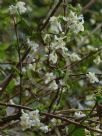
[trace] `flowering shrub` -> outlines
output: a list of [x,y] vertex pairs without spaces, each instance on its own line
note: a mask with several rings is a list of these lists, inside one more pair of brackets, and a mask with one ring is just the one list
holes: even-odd
[[[51,2],[44,1],[43,2],[37,1],[31,1],[27,2],[19,1],[13,3],[8,1],[6,9],[3,6],[3,0],[1,3],[2,11],[0,16],[7,18],[0,23],[0,27],[2,31],[6,32],[5,36],[1,32],[0,59],[0,73],[1,71],[0,80],[0,91],[1,95],[0,100],[0,105],[2,106],[0,116],[3,118],[0,120],[1,128],[4,128],[4,132],[2,129],[1,135],[4,134],[7,127],[7,135],[10,133],[14,134],[14,130],[17,135],[30,135],[43,136],[47,135],[52,136],[58,135],[59,136],[65,135],[66,136],[95,136],[102,133],[102,127],[101,123],[102,113],[102,103],[101,89],[102,84],[101,75],[102,66],[101,68],[102,50],[101,46],[102,42],[102,31],[101,33],[102,23],[100,17],[102,14],[100,3],[102,4],[100,0],[96,1],[92,0],[89,2],[84,1],[79,3],[73,1],[62,0]],[[51,10],[49,10],[49,6],[53,6]],[[20,133],[16,132],[19,128]],[[90,9],[92,5],[94,9]],[[46,13],[49,11],[48,16]],[[44,2],[45,5],[41,5]]]

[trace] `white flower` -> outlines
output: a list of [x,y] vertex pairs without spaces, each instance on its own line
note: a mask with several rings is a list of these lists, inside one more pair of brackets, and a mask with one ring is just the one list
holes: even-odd
[[101,129],[100,125],[97,125],[96,128],[96,130],[101,131]]
[[55,40],[57,44],[56,49],[62,49],[64,51],[68,51],[68,50],[65,46],[66,42],[65,44],[64,40],[66,37],[67,36],[63,37],[59,37],[55,36]]
[[38,118],[34,118],[36,119],[31,120],[31,126],[34,127],[39,127],[40,125],[40,119]]
[[78,118],[81,118],[86,116],[86,115],[79,111],[80,112],[75,112],[75,115],[74,116]]
[[94,100],[94,96],[92,95],[87,95],[86,97],[85,104],[88,106],[92,106],[90,107],[94,106],[95,102]]
[[9,10],[11,14],[20,14],[18,13],[22,14],[26,12],[27,10],[26,6],[25,8],[25,3],[20,1],[15,4],[17,5],[13,5],[9,6]]
[[[80,36],[79,38],[77,37],[75,38],[77,42],[77,45],[80,47],[84,42],[84,44],[88,44],[89,43],[89,39],[88,38],[84,36]],[[83,49],[85,48],[84,46]]]
[[26,97],[31,96],[30,92],[27,90],[25,90],[25,95]]
[[83,27],[84,22],[83,15],[77,16],[77,14],[75,12],[71,11],[67,19],[66,19],[68,23],[68,27],[71,28],[69,29],[75,33],[79,33],[80,31],[84,31],[84,25]]
[[15,85],[19,85],[20,83],[20,77],[18,77],[13,81],[15,81]]
[[59,37],[55,36],[55,38],[53,42],[51,43],[51,47],[50,45],[52,51],[54,51],[60,49],[62,50],[62,55],[64,56],[68,50],[66,46],[65,48],[65,44],[64,40],[66,37],[67,36],[63,37]]
[[58,63],[57,62],[57,58],[58,58],[56,53],[55,52],[51,52],[53,53],[50,53],[49,57],[49,61],[50,61],[54,64]]
[[31,121],[31,126],[40,126],[40,119],[39,110],[37,110],[29,112],[29,116]]
[[65,83],[63,80],[59,80],[60,85],[63,86]]
[[51,80],[51,83],[50,83],[48,88],[53,90],[57,90],[58,89],[58,85],[57,85],[55,80],[54,80],[56,77],[52,72],[50,73],[46,73],[45,78],[46,76],[45,83],[46,84],[48,84]]
[[58,17],[53,16],[53,17],[50,18],[50,32],[52,33],[59,34],[57,33],[62,32],[62,28],[60,22],[58,21]]
[[100,13],[102,14],[102,9],[100,9]]
[[38,126],[36,127],[40,126],[41,122],[40,124],[40,120],[39,111],[37,110],[33,111],[32,111],[28,113],[24,113],[26,112],[22,111],[22,116],[20,117],[21,121],[20,123],[23,130],[27,130],[26,129],[36,126],[34,127]]
[[89,79],[90,83],[98,83],[99,81],[100,80],[96,77],[95,73],[89,72],[90,73],[86,74],[86,77]]
[[87,46],[88,51],[97,51],[99,49],[97,48],[96,48],[90,45]]
[[44,41],[45,42],[49,42],[51,39],[51,35],[49,34],[45,34],[44,39],[43,37]]
[[22,130],[30,129],[32,127],[36,127],[34,128],[40,129],[45,133],[49,132],[48,131],[48,126],[47,126],[40,122],[40,119],[39,110],[30,111],[27,113],[25,113],[22,109],[22,114],[20,118],[21,119],[20,124],[22,128]]
[[31,121],[28,114],[24,112],[22,112],[22,116],[19,118],[21,119],[20,123],[23,130],[25,130],[29,128],[31,128]]
[[48,88],[52,90],[57,90],[58,88],[58,86],[55,80],[53,80],[50,84]]
[[46,73],[45,78],[46,76],[45,83],[46,84],[47,84],[52,80],[56,78],[56,77],[52,72],[50,73]]
[[49,131],[48,126],[47,126],[42,123],[41,124],[40,130],[42,130],[42,132],[47,133]]
[[84,31],[84,27],[82,23],[80,22],[78,25],[76,31],[75,29],[75,33],[77,33],[81,31]]
[[39,110],[37,110],[29,112],[30,119],[34,119],[39,118]]
[[52,125],[55,126],[57,125],[57,120],[54,118],[50,120]]
[[79,23],[80,21],[83,25],[84,23],[84,18],[82,14],[78,16]]
[[32,70],[33,69],[33,65],[31,64],[29,64],[29,69]]
[[96,20],[91,18],[90,21],[90,22],[93,26],[96,22]]
[[101,63],[101,59],[100,56],[98,56],[92,61],[97,65],[99,65]]
[[70,54],[69,53],[70,60],[73,62],[78,61],[82,60],[81,59],[78,54],[74,53]]
[[39,44],[35,43],[37,42],[31,41],[28,37],[27,42],[30,47],[31,47],[32,51],[36,52],[38,50]]
[[91,136],[90,133],[90,131],[86,129],[85,130],[85,136]]
[[25,6],[25,2],[18,1],[20,2],[17,2],[16,6],[20,14],[22,14],[26,12],[27,10],[27,8]]
[[24,66],[22,69],[23,74],[24,73],[26,72],[26,68]]
[[28,69],[31,70],[35,71],[36,66],[35,62],[34,64],[30,64],[28,65]]
[[16,14],[17,12],[17,7],[13,5],[9,6],[10,15],[11,14]]

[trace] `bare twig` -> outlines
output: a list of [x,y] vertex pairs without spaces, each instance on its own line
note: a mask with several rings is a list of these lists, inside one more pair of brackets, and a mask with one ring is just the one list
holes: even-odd
[[52,17],[57,10],[63,0],[59,0],[59,2],[55,5],[54,6],[50,12],[49,16],[48,16],[42,25],[40,29],[41,32],[44,28],[45,30],[45,28],[49,22],[50,18],[51,17]]
[[88,3],[85,5],[83,10],[89,9],[97,0],[90,0],[89,3]]
[[[1,95],[3,91],[4,91],[11,80],[13,76],[14,73],[12,71],[11,74],[8,75],[0,85],[0,93]],[[23,62],[26,57],[29,53],[30,52],[30,48],[28,48],[25,52],[21,60]],[[16,67],[18,68],[20,64],[19,62]]]

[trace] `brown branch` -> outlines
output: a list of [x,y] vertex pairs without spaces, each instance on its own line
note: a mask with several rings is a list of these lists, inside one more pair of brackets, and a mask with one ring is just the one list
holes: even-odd
[[20,85],[20,97],[19,95],[20,99],[20,104],[21,104],[22,90],[22,67],[21,54],[21,48],[19,40],[18,31],[18,25],[14,16],[13,15],[14,28],[15,33],[16,37],[17,46],[17,50],[19,62],[19,69],[18,67],[19,71],[20,83],[19,87]]
[[[43,115],[48,116],[46,117],[60,119],[61,120],[69,123],[77,126],[83,128],[87,129],[87,130],[96,132],[102,134],[102,131],[94,129],[95,128],[92,128],[80,123],[81,122],[78,122],[68,119],[64,117],[59,116],[49,113],[42,112],[39,114]],[[33,111],[33,109],[25,106],[20,105],[10,104],[0,102],[0,105],[4,106],[8,107],[6,106],[18,108],[20,109],[23,109],[31,111]],[[7,121],[10,120],[11,122],[11,116],[10,119],[8,117],[4,119],[1,119],[0,124],[0,125],[5,122],[5,124],[7,119]],[[19,115],[18,118],[14,116],[14,119],[13,120],[13,115],[12,118],[13,121],[15,119],[19,119],[20,115],[18,114]]]
[[13,120],[18,120],[20,118],[21,114],[20,112],[14,115],[5,117],[1,119],[0,120],[0,126],[2,127],[4,124],[9,122]]
[[[1,95],[3,91],[4,91],[11,80],[13,76],[13,72],[10,72],[12,73],[8,75],[3,81],[0,85],[0,93]],[[24,54],[21,60],[23,62],[26,57],[29,53],[30,52],[30,48],[28,48]],[[16,67],[18,68],[20,64],[19,62]]]
[[64,4],[63,4],[64,16],[66,16],[67,12],[67,2],[68,1],[64,0],[63,1]]
[[50,104],[48,109],[48,113],[50,113],[51,110],[58,97],[59,93],[59,88],[58,88],[56,93]]
[[[14,65],[12,66],[17,65],[18,62],[0,62],[0,65]],[[29,64],[33,64],[37,62],[39,60],[37,59],[34,61],[29,62],[31,63],[27,62],[22,62],[23,65]]]
[[85,5],[83,10],[89,9],[97,0],[90,0],[89,3],[88,3]]
[[84,61],[93,56],[101,51],[102,51],[102,48],[99,48],[97,51],[89,53],[89,54],[84,57],[79,61],[71,64],[70,65],[66,65],[64,68],[64,69],[68,67],[74,68],[73,69]]
[[61,116],[54,115],[50,113],[42,113],[40,114],[45,115],[51,118],[61,119],[59,120],[61,120],[69,123],[77,126],[78,127],[84,128],[90,131],[92,131],[102,134],[102,131],[98,130],[95,129],[87,126],[83,124],[80,124],[80,122],[76,122],[71,120],[64,117],[59,117]]
[[54,6],[49,15],[44,22],[41,27],[40,30],[41,32],[44,28],[45,30],[45,28],[49,22],[50,18],[51,17],[52,17],[57,10],[60,5],[62,1],[63,0],[59,0],[59,2]]

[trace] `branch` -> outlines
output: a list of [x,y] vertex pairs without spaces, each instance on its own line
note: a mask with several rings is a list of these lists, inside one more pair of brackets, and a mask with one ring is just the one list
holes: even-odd
[[44,28],[45,30],[45,28],[49,22],[50,18],[51,17],[52,17],[57,10],[60,5],[62,1],[63,0],[59,0],[59,2],[54,6],[49,15],[46,19],[42,25],[42,28],[41,26],[40,30],[41,32]]
[[71,64],[70,65],[66,65],[64,68],[64,69],[68,67],[70,67],[74,69],[74,68],[84,61],[93,56],[101,51],[102,51],[102,48],[99,48],[97,51],[89,53],[89,54],[84,57],[79,61]]
[[[4,91],[11,80],[13,76],[13,72],[10,72],[12,73],[8,75],[0,85],[0,93],[1,95],[3,91]],[[23,62],[26,57],[29,53],[30,52],[30,48],[28,48],[24,54],[21,60]],[[18,68],[20,64],[19,62],[16,67]]]
[[[61,120],[69,123],[77,126],[83,128],[87,129],[87,130],[96,132],[102,134],[102,131],[94,129],[95,128],[92,128],[80,123],[81,122],[78,122],[68,119],[64,117],[62,117],[49,113],[42,112],[39,114],[43,115],[48,116],[46,117],[60,119]],[[8,107],[6,106],[18,108],[20,109],[23,109],[31,111],[33,111],[33,109],[32,108],[20,105],[10,104],[0,102],[0,105],[4,106]],[[18,118],[15,117],[14,115],[14,119],[13,119],[13,115],[12,117],[12,119],[13,121],[15,118],[18,119],[19,119],[20,116],[18,116]],[[0,121],[0,126],[2,123],[2,121]],[[6,117],[4,120],[7,120],[8,121]],[[11,122],[11,117],[10,120]],[[3,119],[2,118],[2,120],[3,120]]]
[[18,120],[20,118],[21,114],[20,112],[14,115],[5,117],[1,119],[0,120],[0,124],[1,128],[3,124],[4,126],[4,124],[9,122],[13,120]]
[[83,10],[89,9],[96,1],[97,0],[90,0],[89,3],[88,3],[85,5]]

